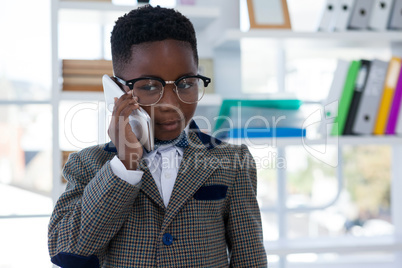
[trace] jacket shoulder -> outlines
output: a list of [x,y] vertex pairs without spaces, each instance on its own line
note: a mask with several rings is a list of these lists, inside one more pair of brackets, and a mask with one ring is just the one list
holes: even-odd
[[114,156],[116,154],[115,153],[105,150],[105,149],[108,144],[107,143],[105,144],[100,144],[84,148],[76,153],[82,158],[99,159],[106,158],[110,158],[110,156]]
[[203,133],[203,138],[204,140],[208,140],[208,143],[203,143],[207,145],[208,146],[206,146],[211,154],[219,158],[223,157],[231,159],[233,158],[236,159],[252,158],[251,154],[246,144],[233,144],[214,137],[207,134]]
[[106,144],[100,144],[85,148],[79,151],[75,152],[70,155],[65,167],[72,165],[81,165],[86,167],[86,169],[98,170],[109,160],[110,160],[114,157],[115,153],[104,150]]

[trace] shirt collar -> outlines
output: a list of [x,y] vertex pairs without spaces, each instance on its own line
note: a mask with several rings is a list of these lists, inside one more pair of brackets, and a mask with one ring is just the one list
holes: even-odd
[[149,159],[147,160],[150,162],[154,161],[155,157],[158,152],[165,151],[176,150],[176,151],[179,155],[179,156],[183,157],[184,153],[184,148],[176,146],[170,145],[165,145],[167,146],[162,146],[150,152],[148,152],[145,150],[144,149],[143,158]]

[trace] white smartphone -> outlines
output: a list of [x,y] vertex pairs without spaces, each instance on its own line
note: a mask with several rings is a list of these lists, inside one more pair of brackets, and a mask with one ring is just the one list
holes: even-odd
[[[152,151],[154,148],[154,135],[152,122],[150,117],[146,111],[140,107],[139,109],[133,111],[129,118],[129,122],[132,130],[140,142],[148,151]],[[106,104],[106,109],[111,113],[113,112],[114,102],[115,97],[119,98],[125,93],[109,76],[105,74],[102,78],[104,93]]]

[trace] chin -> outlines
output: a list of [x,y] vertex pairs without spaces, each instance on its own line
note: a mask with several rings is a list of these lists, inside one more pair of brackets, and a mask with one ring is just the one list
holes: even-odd
[[[180,135],[182,131],[174,131],[170,132],[162,131],[158,131],[156,128],[155,131],[155,138],[159,139],[160,140],[172,140],[176,138]],[[157,133],[159,134],[156,134]]]

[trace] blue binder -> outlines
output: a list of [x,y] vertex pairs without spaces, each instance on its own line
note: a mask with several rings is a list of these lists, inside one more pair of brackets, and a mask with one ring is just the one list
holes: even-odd
[[306,137],[306,129],[298,128],[276,127],[278,128],[236,128],[230,129],[228,134],[229,138],[264,138],[285,137]]

